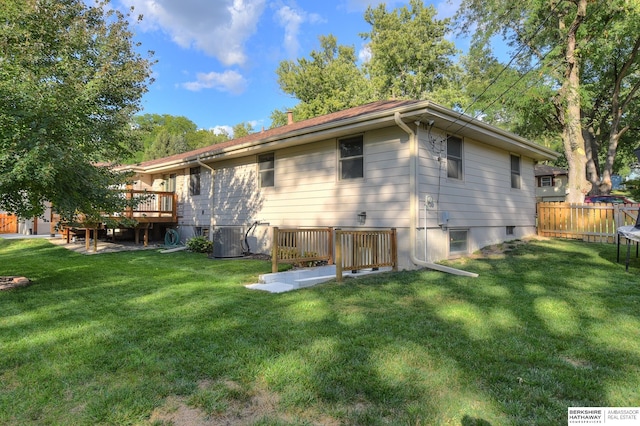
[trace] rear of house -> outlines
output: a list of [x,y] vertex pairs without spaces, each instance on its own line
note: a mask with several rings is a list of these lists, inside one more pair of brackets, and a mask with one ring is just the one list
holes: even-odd
[[399,267],[405,269],[469,253],[487,245],[535,233],[535,210],[534,165],[536,161],[554,158],[553,152],[523,139],[427,101],[384,101],[308,120],[198,150],[137,165],[139,189],[174,190],[178,193],[179,232],[183,241],[195,235],[207,235],[215,241],[220,255],[238,255],[248,250],[254,253],[268,253],[271,247],[272,227],[397,228]]

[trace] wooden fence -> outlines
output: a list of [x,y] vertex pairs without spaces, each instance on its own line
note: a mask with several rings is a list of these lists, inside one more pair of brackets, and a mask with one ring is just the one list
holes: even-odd
[[0,234],[11,233],[18,233],[18,223],[17,216],[4,213],[0,213]]
[[635,225],[640,204],[611,204],[605,203],[583,204],[574,204],[554,202],[537,203],[537,225],[538,235],[549,237],[556,237],[574,239],[580,239],[590,242],[616,243],[617,228],[628,225]]
[[325,261],[329,264],[334,264],[334,244],[335,248],[336,281],[342,281],[342,270],[376,269],[390,266],[397,271],[397,233],[395,228],[388,230],[335,230],[331,228],[309,228],[281,229],[275,226],[273,230],[272,259],[272,272],[278,272],[278,263],[311,264],[320,261]]

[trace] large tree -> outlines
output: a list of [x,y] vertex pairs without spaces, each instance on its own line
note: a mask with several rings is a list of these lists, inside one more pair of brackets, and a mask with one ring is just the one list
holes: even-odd
[[374,8],[370,6],[365,13],[364,20],[372,26],[370,31],[361,35],[365,40],[369,40],[368,46],[371,56],[365,67],[373,85],[374,95],[377,99],[399,98],[420,99],[430,99],[452,107],[462,101],[458,78],[460,73],[453,60],[457,52],[454,43],[447,39],[450,23],[449,19],[437,20],[434,6],[425,7],[422,0],[411,0],[407,6],[388,11],[385,4],[381,4]]
[[133,114],[137,111],[149,80],[151,61],[138,53],[129,28],[129,17],[111,8],[105,0],[90,6],[82,0],[3,0],[0,4],[0,195],[0,209],[15,213],[22,217],[31,217],[42,214],[48,201],[68,221],[78,213],[93,216],[103,211],[113,211],[121,205],[121,198],[111,190],[125,178],[110,166],[129,156],[134,136],[131,124]]
[[[638,29],[638,3],[625,0],[614,0],[607,3],[584,0],[526,0],[522,1],[478,0],[463,0],[459,16],[465,30],[473,33],[474,49],[486,49],[501,38],[512,48],[513,61],[503,66],[508,69],[504,76],[517,75],[509,92],[498,92],[490,87],[475,95],[485,99],[478,99],[474,110],[480,110],[484,114],[489,110],[515,108],[519,126],[526,128],[528,124],[547,122],[546,136],[556,133],[561,142],[569,170],[569,193],[566,201],[582,202],[586,193],[610,190],[610,176],[621,136],[628,131],[627,121],[635,115],[633,106],[637,99],[638,69],[637,44],[640,37]],[[499,85],[504,78],[496,74],[496,78],[485,78],[485,88]],[[598,164],[599,149],[605,149],[604,176]]]
[[[310,53],[310,59],[302,58],[295,61],[283,61],[277,69],[278,81],[282,90],[301,101],[294,109],[295,120],[300,120],[341,110],[366,103],[373,100],[369,83],[362,70],[358,67],[355,49],[351,46],[339,45],[335,36],[320,36],[320,50],[315,50]],[[273,114],[279,117],[286,125],[286,114]]]
[[[461,105],[464,101],[460,80],[461,72],[453,60],[457,52],[453,43],[446,38],[450,28],[449,19],[439,20],[435,18],[436,12],[432,6],[425,7],[422,0],[411,0],[409,5],[388,11],[384,4],[366,10],[364,20],[372,26],[370,31],[360,35],[364,40],[368,41],[365,54],[358,56],[353,46],[340,45],[333,35],[320,38],[321,49],[310,52],[310,57],[281,63],[277,71],[279,84],[284,92],[291,95],[301,102],[292,109],[296,120],[308,118],[341,110],[374,101],[393,98],[430,99],[448,106]],[[285,111],[276,111],[272,115],[272,126],[284,125],[288,121]]]

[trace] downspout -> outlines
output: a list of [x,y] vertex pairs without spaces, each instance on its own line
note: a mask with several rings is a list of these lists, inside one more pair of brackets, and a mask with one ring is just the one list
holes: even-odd
[[[416,172],[417,172],[418,152],[418,143],[416,133],[405,123],[402,120],[399,112],[395,112],[394,119],[397,125],[409,135],[409,140],[410,162],[409,166],[410,182],[410,224],[409,228],[410,238],[410,259],[413,264],[442,272],[463,276],[472,277],[477,277],[478,274],[449,267],[428,262],[424,260],[417,259],[416,255],[418,219],[417,211],[419,195],[419,191]],[[428,230],[425,225],[425,238]]]
[[214,202],[215,194],[215,189],[214,180],[215,170],[211,167],[201,161],[199,155],[196,159],[196,162],[201,166],[205,168],[210,170],[211,176],[211,200],[210,223],[210,238],[212,238],[214,224],[213,223],[214,208],[215,204]]

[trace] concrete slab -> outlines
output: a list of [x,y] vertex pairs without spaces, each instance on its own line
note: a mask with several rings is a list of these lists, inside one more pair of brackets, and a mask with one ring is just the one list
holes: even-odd
[[271,293],[281,293],[297,289],[293,285],[277,282],[269,282],[271,283],[261,284],[259,283],[246,285],[245,287],[249,289],[267,291]]

